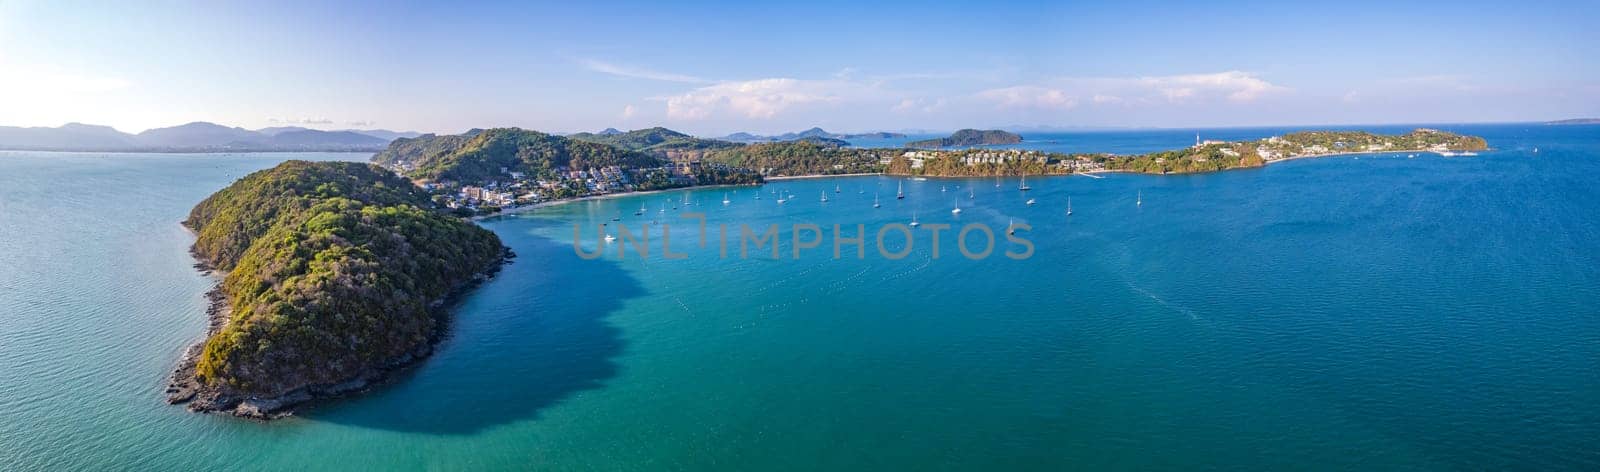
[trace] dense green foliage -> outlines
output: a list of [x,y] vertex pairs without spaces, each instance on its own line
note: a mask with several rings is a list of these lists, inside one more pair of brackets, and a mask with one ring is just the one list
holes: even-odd
[[303,161],[288,161],[272,169],[253,173],[239,182],[209,196],[193,209],[184,224],[197,232],[197,239],[193,247],[196,256],[219,271],[230,271],[253,242],[283,220],[298,217],[316,201],[336,197],[348,198],[372,205],[387,206],[406,204],[422,207],[430,206],[429,196],[405,179],[383,169],[360,163],[315,163]]
[[[215,267],[231,269],[221,286],[230,310],[228,326],[208,339],[195,372],[204,383],[251,394],[276,395],[307,386],[340,383],[387,362],[425,351],[436,329],[434,304],[499,264],[505,252],[495,234],[453,217],[424,209],[429,200],[403,179],[372,165],[353,163],[292,161],[248,176],[197,205],[186,223],[221,250],[209,251],[196,244],[196,255]],[[238,254],[231,251],[241,243],[247,249]]]
[[850,145],[847,141],[841,139],[817,136],[808,136],[794,140],[825,146],[838,147],[846,147]]
[[740,146],[738,144],[720,140],[702,139],[661,127],[647,128],[623,133],[610,134],[578,133],[567,137],[572,139],[609,145],[626,150],[647,152],[722,149]]
[[553,175],[557,168],[587,169],[614,165],[637,168],[653,167],[666,164],[661,158],[639,152],[621,149],[613,146],[514,128],[496,128],[482,131],[472,136],[438,136],[399,140],[373,158],[374,162],[385,165],[404,162],[414,169],[408,174],[412,178],[477,182],[502,178],[505,170],[537,176]]
[[962,129],[945,138],[924,140],[909,142],[905,146],[920,148],[930,148],[1003,144],[1014,144],[1022,142],[1022,136],[1001,130],[988,130]]
[[[1185,173],[1208,172],[1239,168],[1259,167],[1265,165],[1265,160],[1258,154],[1253,146],[1226,144],[1214,144],[1200,147],[1163,151],[1131,156],[1121,156],[1109,158],[1102,156],[1097,156],[1093,159],[1106,165],[1107,169],[1124,170],[1145,173]],[[1225,148],[1233,153],[1224,152]]]
[[450,135],[440,136],[432,134],[427,134],[412,138],[400,138],[392,141],[386,149],[376,154],[371,160],[375,163],[387,167],[403,163],[410,164],[432,161],[443,155],[456,152],[469,140],[473,137],[474,133],[459,135]]
[[1402,135],[1382,135],[1360,131],[1304,131],[1289,133],[1282,136],[1282,143],[1274,146],[1299,146],[1303,147],[1320,146],[1335,151],[1365,151],[1367,146],[1378,145],[1397,150],[1416,150],[1439,146],[1456,151],[1475,151],[1488,149],[1486,141],[1482,137],[1469,136],[1429,129],[1417,129]]
[[705,160],[720,163],[730,166],[754,169],[765,175],[777,176],[796,175],[862,173],[881,172],[883,168],[874,152],[848,148],[837,145],[803,140],[754,144],[707,153]]

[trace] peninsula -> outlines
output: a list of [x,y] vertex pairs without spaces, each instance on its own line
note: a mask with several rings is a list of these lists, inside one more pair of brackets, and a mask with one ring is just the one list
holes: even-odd
[[[411,139],[398,139],[372,160],[415,180],[440,204],[463,216],[492,214],[506,207],[573,198],[704,185],[758,184],[767,178],[878,173],[921,176],[1002,176],[1113,172],[1161,174],[1192,173],[1256,167],[1283,160],[1351,153],[1429,152],[1453,155],[1488,149],[1484,138],[1420,128],[1405,134],[1385,135],[1359,131],[1303,131],[1249,141],[1199,140],[1190,147],[1135,155],[1100,153],[1062,153],[999,147],[960,149],[925,149],[913,142],[899,148],[857,148],[838,140],[814,136],[787,141],[746,144],[699,138],[663,128],[579,134],[565,137],[511,128],[444,136],[426,135]],[[1018,141],[1022,137],[999,131],[964,130],[930,144]]]
[[183,223],[198,235],[192,250],[201,267],[221,273],[223,281],[211,292],[211,325],[206,339],[188,350],[167,387],[168,403],[187,403],[191,410],[266,419],[287,415],[293,406],[314,399],[360,391],[388,373],[430,355],[448,298],[495,273],[509,254],[495,234],[460,219],[434,211],[430,196],[407,180],[377,166],[362,163],[289,161],[249,175],[200,202]]

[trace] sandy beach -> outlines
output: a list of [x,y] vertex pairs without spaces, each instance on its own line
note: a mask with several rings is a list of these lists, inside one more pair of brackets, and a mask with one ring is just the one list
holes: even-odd
[[478,221],[522,213],[548,207],[593,200],[603,200],[683,191],[754,186],[758,185],[736,184],[696,186],[657,190],[614,193],[557,200],[506,208],[495,214],[470,217],[471,221]]

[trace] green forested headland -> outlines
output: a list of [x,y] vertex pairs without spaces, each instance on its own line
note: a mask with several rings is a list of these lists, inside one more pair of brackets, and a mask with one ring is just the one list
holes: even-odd
[[405,179],[379,167],[363,163],[290,161],[249,175],[197,204],[184,224],[199,234],[193,252],[202,262],[226,274],[220,288],[229,322],[206,340],[193,372],[204,396],[229,397],[282,395],[306,388],[351,381],[395,360],[425,355],[436,332],[439,303],[450,294],[498,268],[507,252],[493,233],[462,220],[429,209],[428,195]]

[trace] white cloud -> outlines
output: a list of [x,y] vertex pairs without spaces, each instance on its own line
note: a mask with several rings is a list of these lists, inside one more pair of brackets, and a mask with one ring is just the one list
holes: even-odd
[[1144,77],[1137,80],[1140,85],[1159,91],[1170,100],[1179,100],[1200,96],[1222,95],[1233,101],[1252,101],[1266,94],[1284,89],[1247,73],[1238,71],[1229,71],[1209,74],[1192,74],[1157,77]]
[[632,104],[624,106],[621,112],[621,119],[626,120],[632,118],[636,113],[636,109]]
[[1271,94],[1288,90],[1247,73],[1236,71],[1218,73],[1114,78],[1059,78],[1039,84],[1029,84],[984,90],[975,94],[979,100],[1006,108],[1071,109],[1086,100],[1096,105],[1128,103],[1147,104],[1162,103],[1181,103],[1223,100],[1238,102],[1250,102]]
[[713,81],[687,75],[663,72],[614,64],[596,60],[589,59],[581,61],[584,67],[592,71],[621,77],[685,83],[709,83]]
[[906,98],[901,100],[889,110],[899,113],[917,112],[928,113],[934,113],[942,110],[948,103],[947,99],[941,98],[931,100],[919,98]]
[[376,125],[376,122],[368,120],[356,120],[354,121],[347,121],[345,124],[349,126],[365,127],[372,126]]
[[985,90],[977,93],[978,98],[985,101],[992,102],[1001,107],[1016,108],[1069,109],[1076,107],[1079,101],[1062,90],[1044,87],[1024,85]]
[[698,88],[682,94],[665,98],[668,117],[672,119],[695,120],[726,114],[757,119],[769,119],[794,107],[811,104],[833,102],[862,96],[865,88],[857,83],[840,80],[805,80],[789,78],[770,78],[745,81],[727,82]]

